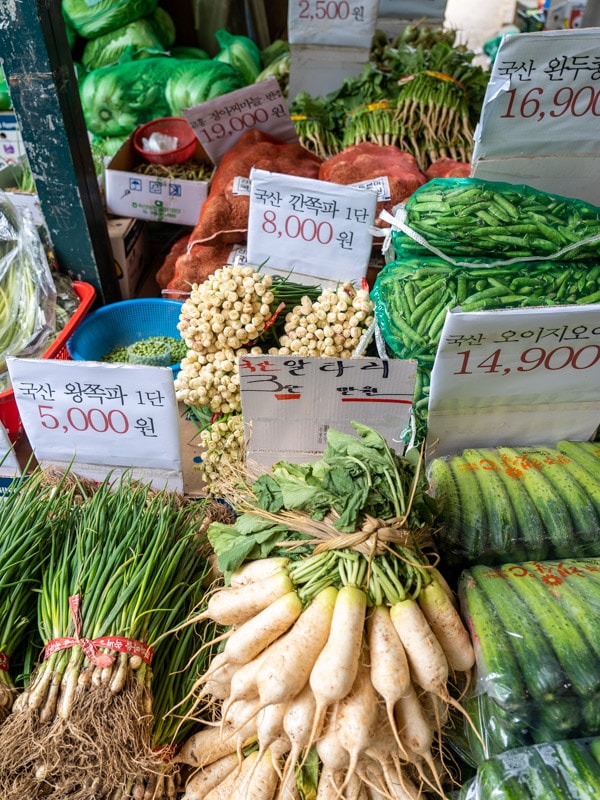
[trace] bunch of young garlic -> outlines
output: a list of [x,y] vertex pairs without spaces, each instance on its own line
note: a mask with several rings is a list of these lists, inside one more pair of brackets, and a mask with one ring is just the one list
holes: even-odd
[[[302,286],[286,280],[279,282],[247,265],[229,264],[219,269],[202,283],[193,285],[190,295],[183,304],[178,328],[188,348],[175,381],[176,398],[189,407],[210,410],[212,422],[201,430],[202,476],[209,489],[215,488],[224,467],[244,464],[244,428],[241,416],[241,400],[238,358],[259,354],[346,358],[352,356],[362,337],[373,321],[373,306],[367,287],[358,289],[347,283],[336,289]],[[283,309],[292,307],[292,311],[283,316]]]

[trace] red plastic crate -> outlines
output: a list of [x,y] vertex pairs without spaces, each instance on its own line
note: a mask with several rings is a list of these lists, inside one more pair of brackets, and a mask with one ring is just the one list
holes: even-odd
[[[79,281],[73,281],[73,287],[80,300],[78,307],[60,333],[40,358],[47,359],[59,359],[66,360],[70,359],[66,346],[66,341],[85,316],[96,298],[96,291],[93,285]],[[14,443],[18,442],[23,433],[21,421],[13,390],[9,389],[0,394],[0,421],[6,429],[10,440]]]

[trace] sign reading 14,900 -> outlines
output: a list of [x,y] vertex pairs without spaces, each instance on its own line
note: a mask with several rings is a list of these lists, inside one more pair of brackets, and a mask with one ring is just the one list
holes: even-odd
[[561,153],[600,153],[600,143],[597,136],[597,124],[600,117],[600,33],[597,27],[570,31],[552,31],[504,36],[495,58],[483,103],[473,160],[516,154],[538,156]]

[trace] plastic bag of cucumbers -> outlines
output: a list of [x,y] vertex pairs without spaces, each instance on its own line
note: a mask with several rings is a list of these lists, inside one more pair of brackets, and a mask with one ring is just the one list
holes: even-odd
[[557,800],[567,798],[571,800],[596,800],[600,795],[600,738],[584,738],[519,748],[508,753],[490,758],[481,764],[475,776],[465,783],[458,794],[457,800],[537,800]]
[[443,526],[438,536],[438,546],[448,564],[464,566],[475,563],[496,564],[508,560],[575,558],[600,555],[600,443],[560,441],[554,446],[505,447],[470,449],[449,457],[433,458],[427,467],[430,490],[441,506]]
[[600,591],[600,559],[566,559],[562,560],[508,563],[496,568],[478,565],[462,572],[459,583],[461,610],[474,644],[476,663],[472,693],[466,704],[473,725],[464,724],[472,763],[478,764],[486,758],[519,747],[564,739],[600,735]]

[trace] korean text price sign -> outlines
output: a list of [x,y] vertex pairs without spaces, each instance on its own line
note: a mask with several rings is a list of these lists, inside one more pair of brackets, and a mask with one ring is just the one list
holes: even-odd
[[224,153],[232,147],[246,131],[255,128],[272,135],[286,142],[298,143],[297,132],[291,119],[286,101],[276,78],[271,77],[266,80],[220,96],[201,104],[183,110],[183,114],[190,124],[209,158],[217,165]]
[[597,128],[600,117],[600,32],[596,29],[509,35],[503,39],[495,59],[486,93],[474,157],[483,156],[506,155],[508,146],[513,153],[540,155],[557,152],[557,145],[561,143],[566,152],[579,153],[600,152]]
[[250,203],[247,248],[248,262],[252,264],[266,263],[280,270],[289,269],[299,274],[344,281],[360,281],[365,275],[372,249],[372,234],[369,230],[375,219],[377,195],[372,191],[311,179],[252,169],[250,175]]
[[240,358],[239,364],[242,410],[248,433],[248,459],[269,466],[280,458],[297,463],[315,458],[325,450],[327,429],[332,428],[354,434],[351,421],[359,421],[374,428],[397,450],[400,445],[400,437],[410,418],[416,373],[416,362],[410,361],[364,358],[339,359],[257,355]]
[[16,400],[26,433],[39,462],[67,463],[97,465],[109,468],[139,468],[150,471],[181,472],[181,462],[177,411],[172,370],[165,368],[100,364],[92,362],[10,358],[8,365]]
[[293,0],[289,3],[288,16],[288,37],[291,44],[319,44],[360,47],[369,47],[376,27],[379,5],[378,0],[363,0],[357,3],[350,0]]
[[600,422],[600,316],[597,305],[580,305],[465,313],[452,311],[447,315],[431,377],[428,429],[428,443],[436,447],[436,456],[473,446],[553,444],[561,438],[589,439]]

